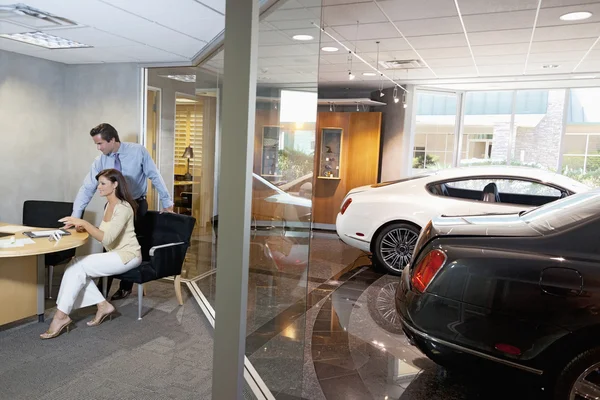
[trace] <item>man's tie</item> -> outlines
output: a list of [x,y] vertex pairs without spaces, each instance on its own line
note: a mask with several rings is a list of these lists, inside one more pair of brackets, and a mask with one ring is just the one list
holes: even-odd
[[118,153],[115,153],[115,159],[114,168],[119,171],[122,171],[120,158]]

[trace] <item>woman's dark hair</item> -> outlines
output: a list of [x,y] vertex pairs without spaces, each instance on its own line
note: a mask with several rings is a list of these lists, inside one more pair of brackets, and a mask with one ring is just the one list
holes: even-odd
[[116,142],[120,142],[119,136],[117,130],[111,125],[107,123],[102,123],[97,126],[91,129],[90,134],[93,137],[99,134],[101,135],[101,138],[107,142],[109,142],[114,138]]
[[115,192],[116,196],[119,200],[128,202],[131,206],[133,210],[135,216],[137,212],[138,205],[131,195],[126,181],[124,177],[121,172],[115,169],[106,169],[99,172],[96,176],[96,180],[98,181],[100,177],[104,177],[114,183],[118,181],[118,185]]

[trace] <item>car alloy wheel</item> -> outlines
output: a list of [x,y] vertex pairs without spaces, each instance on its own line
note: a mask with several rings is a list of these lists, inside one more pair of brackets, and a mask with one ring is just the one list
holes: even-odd
[[600,363],[595,363],[580,374],[573,385],[569,396],[569,400],[579,400],[596,399],[600,397]]
[[419,236],[419,231],[415,228],[409,225],[403,224],[395,224],[388,227],[382,231],[376,243],[377,261],[392,274],[399,274],[405,266],[409,263]]

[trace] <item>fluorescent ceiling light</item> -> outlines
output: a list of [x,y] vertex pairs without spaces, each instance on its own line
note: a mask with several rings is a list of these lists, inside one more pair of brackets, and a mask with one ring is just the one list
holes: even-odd
[[337,52],[339,49],[337,47],[325,46],[327,47],[322,47],[321,50],[327,52]]
[[571,79],[595,79],[596,77],[596,75],[581,75],[577,76],[571,76]]
[[574,12],[565,14],[560,17],[561,20],[566,21],[575,21],[584,20],[590,18],[592,15],[592,13],[587,11],[584,11],[580,12]]
[[373,72],[365,72],[361,75],[366,76],[376,76],[377,74]]
[[26,33],[0,34],[0,37],[25,43],[50,49],[59,49],[82,48],[89,48],[94,46],[88,45],[56,36],[48,34],[44,32],[28,32]]
[[191,104],[198,103],[198,101],[192,99],[186,98],[182,98],[178,97],[177,99],[176,97],[176,103],[179,104]]
[[196,82],[196,75],[161,75],[159,76],[163,77],[179,81],[188,83],[192,83]]
[[292,37],[294,40],[301,41],[306,41],[313,40],[314,38],[314,37],[310,35],[306,35],[298,34],[300,35],[295,35]]

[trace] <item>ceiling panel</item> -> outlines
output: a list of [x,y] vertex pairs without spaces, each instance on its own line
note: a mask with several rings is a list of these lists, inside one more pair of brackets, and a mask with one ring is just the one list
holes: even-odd
[[470,57],[468,58],[454,58],[432,59],[426,60],[430,67],[435,70],[439,67],[464,67],[473,65],[473,61]]
[[196,2],[201,3],[206,6],[213,9],[218,12],[224,15],[225,13],[225,8],[226,4],[225,0],[190,0]]
[[500,1],[496,0],[458,0],[459,7],[463,15],[476,14],[482,14],[498,12],[507,12],[525,10],[537,10],[538,0],[504,0]]
[[475,46],[480,45],[506,44],[509,43],[529,43],[532,30],[530,29],[513,29],[515,30],[502,31],[501,33],[492,31],[488,32],[474,32],[468,34],[471,44]]
[[590,23],[588,24],[583,24],[567,25],[551,27],[543,27],[537,28],[535,32],[534,41],[539,41],[560,40],[596,37],[600,36],[600,23]]
[[319,25],[319,19],[314,18],[312,19],[297,20],[287,21],[273,21],[269,22],[263,21],[260,27],[265,26],[265,30],[270,30],[277,29],[286,31],[297,30],[313,30],[318,32],[318,28],[313,25],[313,22]]
[[75,41],[96,47],[114,47],[135,45],[136,43],[125,38],[114,35],[89,27],[85,27],[83,28],[72,28],[52,30],[52,34],[71,40]]
[[472,32],[517,29],[523,29],[521,28],[531,29],[534,22],[536,13],[535,10],[528,10],[526,11],[520,11],[479,15],[465,15],[463,18],[467,32],[471,34]]
[[34,56],[36,57],[43,52],[47,52],[51,51],[38,46],[28,45],[15,41],[3,38],[0,38],[0,49],[5,51],[16,52],[21,54]]
[[445,0],[426,0],[412,1],[384,0],[378,2],[393,21],[398,21],[445,17],[458,16],[453,1]]
[[29,30],[28,29],[21,26],[0,20],[0,34],[6,34],[21,33],[26,32]]
[[154,22],[190,36],[194,38],[208,42],[224,29],[224,15],[217,12],[197,2],[190,0],[170,0],[167,2],[163,0],[102,0],[105,2],[121,9],[142,17]]
[[530,55],[529,61],[534,63],[538,63],[559,64],[566,61],[579,61],[585,55],[586,51],[567,51],[563,52],[543,53],[535,53]]
[[586,72],[596,72],[600,73],[600,57],[597,58],[599,59],[591,60],[587,60],[580,64],[576,71],[579,73]]
[[434,70],[439,78],[448,77],[458,77],[477,76],[476,70],[474,66],[468,66],[466,67],[459,67],[443,68],[439,68]]
[[356,21],[360,21],[360,25],[371,23],[387,22],[388,20],[373,2],[361,3],[345,5],[333,6],[324,7],[322,21],[326,24],[331,26],[352,24],[356,28]]
[[472,46],[473,52],[476,58],[482,56],[503,55],[526,54],[529,47],[529,43],[525,43],[503,44],[494,45]]
[[403,34],[408,37],[432,35],[451,34],[462,33],[463,31],[459,17],[445,17],[443,18],[436,18],[431,20],[426,23],[420,20],[408,21],[396,21],[394,22]]
[[465,46],[466,47],[451,47],[447,48],[427,49],[422,49],[418,50],[420,55],[427,61],[431,59],[437,59],[452,58],[456,57],[461,58],[467,58],[471,56],[469,49]]
[[536,42],[535,40],[532,44],[532,53],[549,52],[558,52],[568,50],[573,50],[571,51],[580,50],[587,51],[593,44],[597,38],[587,38],[585,39],[557,40],[558,41],[542,41]]
[[[399,34],[392,24],[388,23],[380,23],[376,24],[366,24],[360,25],[357,40],[373,40],[387,38],[398,38]],[[339,39],[339,35],[349,40],[355,40],[356,36],[356,25],[348,25],[344,26],[337,26],[331,30],[338,33],[338,35],[333,34]]]
[[427,36],[413,37],[409,39],[410,43],[418,50],[425,49],[432,49],[450,47],[462,47],[467,46],[467,42],[465,38],[464,34],[449,34],[447,35],[439,35]]
[[[483,76],[519,75],[523,74],[524,64],[509,64],[507,65],[501,64],[493,66],[480,66],[479,69],[480,75]],[[501,71],[501,73],[498,72]]]
[[587,5],[597,3],[597,0],[544,0],[542,4],[542,8],[547,8],[564,6],[577,5]]
[[518,55],[501,55],[484,56],[476,57],[476,61],[478,66],[495,66],[504,64],[508,65],[519,64],[523,68],[525,64],[526,58],[526,54],[522,54]]

